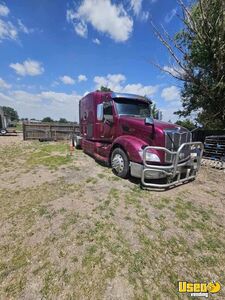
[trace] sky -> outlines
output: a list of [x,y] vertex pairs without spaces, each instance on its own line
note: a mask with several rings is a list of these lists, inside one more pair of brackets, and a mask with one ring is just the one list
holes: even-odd
[[162,111],[164,120],[176,121],[177,117],[172,113],[181,107],[180,96],[181,84],[155,67],[152,62],[159,63],[164,69],[175,68],[166,50],[153,33],[151,21],[158,27],[162,25],[172,36],[183,27],[176,15],[179,11],[176,0],[89,0],[69,1],[56,0],[52,1],[44,0],[10,0],[4,2],[0,0],[0,106],[11,106],[17,110],[20,118],[32,118],[41,119],[48,116],[56,120],[62,117],[72,121],[78,121],[78,102],[86,93],[96,90],[102,85],[106,86],[117,92],[133,93],[150,97]]

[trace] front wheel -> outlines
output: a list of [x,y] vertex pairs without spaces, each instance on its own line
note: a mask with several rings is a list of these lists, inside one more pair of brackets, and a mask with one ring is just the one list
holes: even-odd
[[122,178],[127,178],[129,174],[129,160],[126,153],[121,149],[119,148],[114,149],[111,156],[111,164],[113,172],[118,176]]

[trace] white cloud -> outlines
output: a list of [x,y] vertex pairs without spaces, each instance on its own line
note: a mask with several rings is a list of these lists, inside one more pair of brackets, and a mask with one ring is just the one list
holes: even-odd
[[[75,79],[74,79],[69,76],[65,75],[59,78],[61,82],[62,82],[67,85],[71,85],[75,84],[76,80],[75,82]],[[80,74],[77,78],[78,82],[87,81],[87,79],[86,75]],[[56,85],[55,83],[54,85]]]
[[162,112],[163,118],[163,120],[168,122],[169,120],[174,123],[178,120],[178,116],[174,114],[174,112],[179,110],[182,109],[182,105],[180,96],[180,92],[178,88],[175,86],[169,86],[171,87],[164,88],[162,89],[161,96],[166,102],[160,107],[159,107]]
[[74,30],[75,28],[76,33],[82,37],[87,37],[88,29],[87,31],[87,26],[85,22],[82,21],[74,25]]
[[83,81],[87,81],[87,77],[84,75],[80,74],[78,77],[78,81],[80,82]]
[[0,92],[0,100],[1,106],[10,106],[12,107],[14,103],[13,99],[5,94],[4,94]]
[[168,23],[173,19],[177,12],[177,8],[172,9],[167,15],[166,15],[164,20],[165,20],[166,23]]
[[34,29],[33,28],[29,29],[26,27],[20,19],[17,20],[20,31],[26,34],[28,34],[34,32]]
[[55,80],[55,82],[54,80],[51,84],[51,87],[55,87],[59,85],[59,82]]
[[123,42],[127,40],[132,32],[133,28],[133,21],[131,17],[127,15],[126,11],[124,9],[122,4],[116,5],[117,4],[112,4],[110,0],[83,0],[83,1],[76,11],[72,10],[67,10],[67,21],[73,24],[76,32],[82,36],[81,34],[77,32],[76,27],[79,24],[83,24],[79,26],[86,29],[84,30],[87,35],[87,29],[85,25],[89,22],[94,28],[100,32],[105,33],[111,38],[117,42]]
[[163,70],[170,73],[174,76],[184,76],[185,74],[185,72],[181,67],[177,66],[166,66],[166,64],[163,68]]
[[44,72],[44,68],[42,66],[40,62],[33,60],[28,59],[22,63],[11,63],[10,66],[13,70],[14,69],[17,74],[21,76],[25,76],[27,75],[32,76],[36,76],[41,74]]
[[11,87],[11,85],[9,84],[1,78],[0,79],[0,89],[10,89]]
[[45,91],[38,93],[33,93],[27,92],[23,90],[13,90],[15,91],[10,91],[4,94],[0,92],[0,101],[1,105],[14,107],[18,112],[20,117],[24,117],[40,119],[44,117],[49,116],[55,119],[59,119],[60,117],[64,117],[69,120],[74,121],[79,121],[79,100],[83,97],[74,93],[66,94],[68,93],[59,93],[52,91]]
[[[0,42],[2,42],[2,40],[14,40],[14,41],[18,40],[19,33],[21,32],[27,34],[28,34],[34,31],[34,29],[29,29],[24,25],[20,19],[17,19],[17,23],[16,24],[14,23],[15,19],[16,18],[12,18],[12,21],[0,19]],[[9,9],[5,4],[0,4],[0,17],[9,17],[10,10]]]
[[122,74],[108,74],[106,77],[102,76],[95,76],[94,78],[94,82],[96,85],[96,89],[98,89],[102,86],[105,86],[111,89],[112,90],[116,91],[120,91],[122,88],[121,84],[126,80],[126,77]]
[[116,92],[120,92],[137,94],[142,95],[152,96],[156,93],[158,89],[157,85],[154,86],[150,85],[145,86],[140,83],[130,84],[126,84],[125,86],[126,77],[122,74],[108,74],[106,77],[102,76],[95,76],[94,78],[94,82],[96,85],[96,89],[98,89],[102,86],[105,86]]
[[67,21],[72,24],[75,31],[79,36],[86,38],[88,33],[87,25],[84,20],[80,19],[80,21],[78,17],[77,18],[77,13],[72,10],[68,9],[66,15]]
[[171,87],[164,88],[162,91],[161,96],[164,100],[169,101],[179,101],[180,97],[180,93],[179,89],[175,86],[169,86]]
[[130,7],[133,12],[134,15],[141,21],[147,21],[149,17],[149,12],[147,11],[142,11],[142,4],[143,0],[130,0]]
[[174,123],[178,120],[178,116],[174,114],[174,112],[180,109],[180,105],[176,104],[178,105],[171,107],[166,107],[160,108],[160,110],[162,113],[163,121],[164,121],[168,122],[169,120],[173,123]]
[[16,27],[10,22],[9,21],[7,22],[0,19],[0,42],[5,39],[16,40],[18,37],[18,31]]
[[146,12],[142,12],[140,16],[140,20],[143,21],[147,21],[149,17],[149,15],[150,15],[148,11],[144,11]]
[[157,85],[153,86],[150,85],[146,86],[141,85],[143,84],[138,83],[136,84],[128,84],[124,87],[122,91],[124,92],[136,94],[145,96],[145,95],[149,96],[153,96],[157,91],[158,90],[158,86]]
[[130,2],[131,8],[132,8],[135,15],[139,15],[140,12],[142,8],[142,1],[144,0],[130,0]]
[[66,12],[66,18],[68,23],[76,24],[75,23],[75,21],[77,17],[77,13],[73,10],[72,9],[68,9]]
[[92,42],[98,45],[102,44],[101,43],[99,39],[97,38],[93,39],[92,38]]
[[8,16],[8,15],[10,11],[8,7],[3,3],[4,4],[0,4],[0,16],[4,16],[2,17]]
[[65,75],[61,77],[60,78],[61,82],[62,82],[67,85],[71,85],[75,84],[75,80],[69,76]]

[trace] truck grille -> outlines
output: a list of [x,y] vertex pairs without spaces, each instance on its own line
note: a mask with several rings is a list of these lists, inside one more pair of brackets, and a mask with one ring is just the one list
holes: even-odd
[[[165,147],[171,151],[177,151],[180,146],[184,143],[189,142],[191,142],[191,132],[183,128],[178,128],[176,129],[168,129],[164,130],[165,134]],[[190,150],[189,146],[187,146],[182,149],[179,160],[182,161],[188,158],[190,154]],[[172,155],[167,153],[165,155],[165,162],[170,163],[172,162]]]

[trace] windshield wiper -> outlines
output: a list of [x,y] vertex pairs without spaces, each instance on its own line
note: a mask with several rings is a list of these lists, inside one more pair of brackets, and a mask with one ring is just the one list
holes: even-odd
[[121,116],[125,116],[138,117],[142,117],[140,115],[130,114],[120,114],[120,116],[123,115]]

